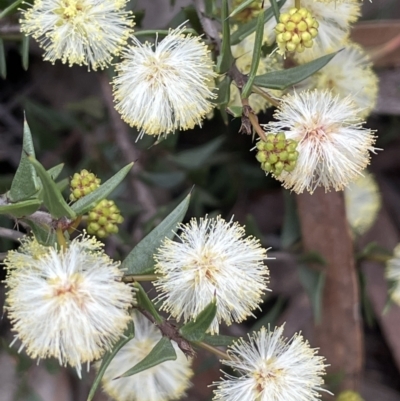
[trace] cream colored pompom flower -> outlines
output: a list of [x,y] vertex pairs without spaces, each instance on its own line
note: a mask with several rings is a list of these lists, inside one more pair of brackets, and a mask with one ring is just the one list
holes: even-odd
[[390,284],[389,293],[391,300],[400,306],[400,243],[395,248],[393,253],[393,257],[387,262],[386,267],[385,275]]
[[211,101],[215,96],[212,91],[215,75],[213,70],[214,66],[207,47],[198,36],[183,35],[185,28],[181,26],[171,31],[161,42],[154,45],[147,43],[143,44],[134,38],[134,45],[124,52],[123,61],[117,65],[118,74],[114,79],[114,93],[117,110],[128,124],[140,130],[140,135],[146,134],[159,136],[168,134],[178,129],[185,130],[193,128],[196,124],[201,125],[202,120],[214,107]]
[[317,355],[317,350],[310,348],[309,343],[300,335],[296,335],[288,341],[282,336],[284,327],[279,327],[272,331],[263,327],[260,331],[249,336],[249,342],[240,339],[230,346],[227,353],[230,359],[220,361],[225,365],[231,368],[241,376],[237,377],[226,373],[223,380],[213,384],[218,386],[213,401],[317,401],[320,397],[319,391],[327,391],[322,388],[324,382],[322,377],[325,373],[325,358]]
[[75,368],[80,377],[81,365],[99,358],[118,340],[130,319],[128,309],[133,301],[131,288],[121,281],[122,272],[118,268],[118,263],[111,260],[102,249],[102,244],[93,238],[82,236],[71,241],[65,250],[40,245],[35,238],[25,238],[18,250],[9,252],[4,262],[8,272],[6,280],[7,293],[6,298],[6,308],[12,324],[12,329],[16,332],[15,339],[22,342],[20,350],[25,349],[29,357],[41,359],[55,356],[63,366],[69,365]]
[[145,358],[162,337],[158,328],[142,315],[138,312],[133,312],[133,318],[135,333],[135,337],[122,348],[111,361],[103,377],[102,382],[105,392],[117,401],[166,401],[179,399],[183,396],[190,385],[190,378],[194,375],[191,366],[191,362],[178,347],[175,342],[172,342],[178,359],[171,361],[167,361],[128,377],[119,377]]
[[[323,90],[330,89],[334,94],[344,98],[351,95],[353,101],[360,111],[360,117],[365,118],[369,115],[376,103],[378,92],[378,78],[372,68],[372,64],[367,55],[359,45],[352,43],[348,43],[328,64],[310,77],[302,82],[297,86],[296,90],[315,89]],[[326,55],[314,53],[314,57],[320,57]],[[312,61],[312,59],[305,59],[304,62]]]
[[70,64],[87,65],[89,69],[106,68],[110,63],[114,55],[118,55],[126,44],[128,38],[133,32],[132,28],[134,23],[129,12],[124,10],[127,0],[36,0],[26,11],[22,11],[21,26],[21,31],[34,37],[45,51],[44,59],[53,63],[57,60]]
[[181,231],[178,237],[180,241],[165,240],[155,256],[156,264],[155,270],[160,276],[155,283],[156,288],[160,292],[159,299],[163,301],[162,308],[168,312],[179,321],[182,319],[186,322],[197,317],[202,310],[216,297],[217,303],[217,311],[216,316],[209,329],[210,333],[218,333],[221,320],[228,324],[242,321],[252,313],[262,300],[262,295],[266,288],[269,271],[262,261],[267,258],[266,251],[260,244],[258,240],[252,237],[245,237],[245,230],[238,223],[228,222],[220,217],[212,219],[206,217],[198,222],[194,219],[188,224],[180,226]]
[[342,99],[328,91],[312,90],[285,96],[275,114],[276,121],[269,122],[264,128],[268,133],[277,134],[284,131],[287,139],[298,141],[297,150],[299,154],[295,168],[292,172],[284,171],[276,178],[283,182],[284,187],[298,193],[302,193],[305,189],[311,193],[320,185],[329,191],[332,187],[335,191],[342,190],[351,182],[361,175],[370,160],[370,152],[375,152],[375,137],[372,131],[362,127],[362,122],[359,116],[359,111],[349,97]]

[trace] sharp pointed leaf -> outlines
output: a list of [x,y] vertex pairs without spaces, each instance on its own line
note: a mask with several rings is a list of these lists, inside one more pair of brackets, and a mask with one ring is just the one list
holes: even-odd
[[170,340],[163,336],[160,340],[143,360],[127,371],[119,377],[128,377],[148,369],[161,363],[167,361],[172,360],[176,360],[177,356],[174,348]]
[[89,194],[81,198],[71,206],[72,210],[78,215],[82,215],[86,213],[102,200],[106,198],[123,180],[131,169],[134,163],[132,162],[120,170],[113,176],[103,184],[95,190]]
[[128,327],[124,334],[113,347],[112,350],[107,352],[103,358],[100,367],[97,372],[96,376],[91,387],[87,400],[88,401],[92,400],[96,391],[107,368],[112,360],[121,348],[126,344],[133,339],[135,335],[134,326],[133,322],[131,322]]
[[186,324],[180,329],[180,333],[186,340],[195,342],[202,341],[204,337],[206,332],[210,326],[216,315],[217,309],[216,301],[212,301],[196,318],[196,320],[191,321]]
[[26,120],[24,120],[23,139],[23,148],[20,163],[13,180],[8,195],[9,199],[13,202],[16,202],[28,199],[38,192],[41,186],[34,167],[28,160],[27,155],[35,157],[35,152],[31,132]]
[[336,52],[324,56],[305,64],[284,70],[275,71],[254,77],[254,85],[271,89],[276,89],[283,90],[304,80],[325,66],[338,52]]
[[33,165],[37,173],[41,180],[43,188],[43,202],[46,207],[49,211],[53,218],[57,218],[66,217],[72,219],[76,218],[76,214],[66,202],[61,192],[54,181],[49,173],[45,169],[38,160],[31,156],[28,157],[29,162]]
[[222,0],[221,14],[222,24],[222,40],[220,56],[219,56],[217,64],[217,72],[221,74],[227,72],[231,66],[234,60],[231,49],[230,30],[228,15],[228,0]]
[[62,172],[64,165],[64,163],[61,163],[53,167],[48,170],[47,170],[53,180],[56,180],[61,172]]
[[148,274],[154,272],[154,255],[164,239],[167,238],[172,238],[174,234],[173,230],[175,230],[177,226],[183,219],[189,206],[190,198],[190,193],[165,219],[144,238],[135,246],[122,263],[122,268],[127,270],[127,274]]

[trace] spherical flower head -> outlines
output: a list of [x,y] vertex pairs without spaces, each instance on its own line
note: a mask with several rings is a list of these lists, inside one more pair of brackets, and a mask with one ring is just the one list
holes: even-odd
[[354,233],[358,235],[361,235],[367,232],[372,226],[376,219],[381,206],[381,198],[379,188],[372,175],[366,171],[356,180],[348,185],[344,192],[345,196],[346,212],[348,221]]
[[[351,95],[353,101],[360,110],[359,114],[361,118],[365,118],[370,114],[376,103],[378,92],[378,78],[372,68],[372,64],[367,55],[360,46],[353,43],[349,43],[339,52],[338,52],[328,64],[309,78],[303,81],[297,86],[296,90],[315,89],[323,90],[327,89],[332,91],[332,93],[342,98]],[[302,57],[302,62],[307,62],[312,61],[312,59]],[[326,55],[316,53],[312,56],[317,58]]]
[[141,137],[144,133],[151,135],[165,135],[179,129],[184,130],[192,129],[196,124],[201,125],[202,120],[214,107],[210,100],[216,97],[212,90],[212,84],[216,75],[213,71],[214,64],[211,59],[208,49],[199,37],[183,34],[184,26],[171,31],[160,43],[156,43],[153,50],[153,45],[148,43],[143,44],[134,38],[134,45],[125,51],[123,62],[117,65],[118,74],[114,79],[114,93],[117,110],[128,124],[139,128]]
[[359,111],[355,106],[350,97],[343,99],[333,95],[330,91],[321,91],[315,90],[296,93],[284,97],[279,108],[274,115],[277,121],[272,121],[263,127],[269,133],[277,134],[284,130],[287,139],[292,139],[298,142],[297,150],[299,155],[295,169],[291,172],[284,171],[276,178],[283,182],[284,187],[292,190],[297,193],[302,193],[305,189],[311,193],[320,185],[329,191],[332,187],[335,191],[342,190],[351,182],[361,175],[370,160],[369,152],[374,152],[375,136],[371,130],[363,128],[359,116]]
[[118,225],[122,223],[124,219],[121,214],[119,209],[113,200],[102,199],[89,213],[88,218],[87,224],[88,222],[88,233],[98,236],[100,238],[105,238],[112,234],[118,233]]
[[218,333],[221,320],[228,324],[243,321],[257,307],[262,300],[262,295],[266,288],[269,272],[263,261],[266,257],[266,250],[262,248],[258,240],[252,237],[245,237],[245,230],[238,223],[228,222],[219,217],[215,219],[204,218],[197,222],[194,218],[189,224],[180,226],[181,232],[178,236],[181,242],[175,242],[166,238],[155,256],[156,263],[155,272],[161,275],[154,284],[160,293],[159,299],[163,301],[162,308],[168,312],[179,321],[182,319],[186,322],[195,319],[204,308],[216,297],[217,303],[217,311],[216,316],[208,331],[212,333]]
[[319,391],[323,391],[322,386],[324,382],[322,377],[325,373],[325,359],[317,354],[317,350],[310,348],[309,343],[299,334],[288,340],[282,337],[283,327],[279,327],[272,331],[263,327],[260,331],[249,336],[249,342],[240,339],[230,346],[227,353],[230,359],[220,361],[240,374],[240,378],[224,373],[225,377],[221,381],[213,384],[218,386],[215,392],[214,401],[317,401],[320,397]]
[[280,13],[279,22],[275,27],[276,39],[278,46],[278,53],[284,55],[288,52],[296,52],[301,53],[307,48],[311,48],[313,45],[313,40],[318,34],[318,30],[319,24],[308,9],[303,7],[301,8],[292,7],[287,13]]
[[95,174],[91,173],[85,169],[82,169],[79,173],[75,173],[72,178],[70,184],[70,189],[71,193],[70,196],[70,200],[74,202],[75,201],[87,195],[92,192],[100,186],[101,180]]
[[172,361],[166,361],[151,368],[128,377],[119,377],[146,357],[162,337],[158,328],[142,315],[135,311],[132,316],[135,329],[135,337],[123,347],[112,360],[104,374],[102,381],[105,392],[117,401],[162,401],[175,400],[181,398],[190,385],[190,378],[194,375],[191,366],[191,360],[187,358],[174,341],[172,343],[178,358]]
[[132,289],[120,281],[122,273],[118,268],[118,263],[112,261],[102,250],[102,244],[87,236],[82,236],[71,241],[67,248],[58,249],[41,245],[33,238],[26,238],[18,250],[9,252],[4,262],[8,272],[6,280],[7,291],[6,306],[13,328],[16,333],[15,339],[22,342],[20,350],[24,348],[30,357],[39,358],[56,357],[61,365],[75,367],[80,377],[82,364],[97,359],[117,341],[130,319],[127,309],[132,303]]
[[[323,3],[313,0],[301,0],[301,6],[309,11],[318,24],[318,35],[314,38],[312,48],[307,48],[301,53],[295,53],[297,58],[303,57],[308,57],[316,52],[320,53],[322,52],[326,54],[339,49],[345,42],[348,38],[351,26],[360,16],[360,5],[359,1],[351,0],[345,0],[338,2]],[[276,22],[272,17],[266,24],[264,30],[265,39],[270,46],[276,41],[276,34],[275,30]],[[288,12],[293,5],[292,1],[286,1],[280,10],[281,14]],[[269,0],[266,0],[266,8],[271,5]]]
[[393,257],[387,262],[385,274],[386,278],[389,282],[390,287],[389,292],[390,299],[395,303],[400,306],[400,243],[395,248],[393,253]]
[[[239,44],[232,46],[232,54],[235,59],[235,64],[242,74],[248,74],[251,68],[255,37],[255,33],[248,36],[242,41]],[[284,68],[283,59],[278,53],[274,53],[265,57],[261,57],[257,71],[257,75],[261,75],[269,72],[281,70]],[[249,99],[249,104],[255,114],[257,114],[272,106],[265,97],[255,93],[251,93]],[[236,85],[232,81],[230,88],[230,98],[228,107],[242,107],[241,95],[239,90]],[[268,93],[273,96],[279,98],[282,96],[282,91],[269,89]]]
[[22,11],[21,26],[21,31],[34,37],[45,51],[44,59],[54,63],[59,59],[63,63],[83,65],[87,65],[89,69],[106,68],[110,63],[114,55],[118,55],[126,44],[128,38],[133,32],[132,28],[134,24],[129,12],[124,11],[127,0],[36,0],[32,6]]

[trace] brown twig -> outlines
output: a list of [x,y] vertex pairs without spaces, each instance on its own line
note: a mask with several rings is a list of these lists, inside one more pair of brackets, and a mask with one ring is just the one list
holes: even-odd
[[141,308],[138,308],[142,314],[159,328],[163,336],[167,337],[171,340],[175,341],[178,346],[187,357],[194,357],[195,353],[190,343],[179,334],[179,328],[171,323],[164,319],[161,323],[158,323],[150,312]]
[[13,241],[17,241],[24,235],[21,232],[11,229],[0,227],[0,237],[1,237],[13,240]]

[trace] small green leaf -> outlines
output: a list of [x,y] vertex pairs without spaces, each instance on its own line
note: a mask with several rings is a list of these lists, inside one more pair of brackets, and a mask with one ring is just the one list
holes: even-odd
[[16,202],[28,199],[38,192],[41,187],[41,185],[36,173],[33,165],[28,161],[27,155],[35,157],[35,152],[31,132],[28,124],[25,118],[24,122],[23,137],[23,148],[20,163],[13,180],[8,195],[9,199],[13,202]]
[[53,180],[56,180],[61,172],[62,172],[64,165],[64,163],[61,163],[53,167],[46,171],[50,174],[50,175]]
[[16,11],[19,5],[23,3],[24,0],[17,0],[3,10],[0,14],[0,19],[1,19],[11,14],[15,11]]
[[165,219],[144,238],[135,246],[122,263],[121,269],[127,269],[127,274],[131,275],[146,274],[153,273],[155,264],[153,256],[165,238],[171,238],[175,235],[173,231],[183,219],[189,206],[190,198],[190,193]]
[[222,335],[215,335],[205,334],[202,340],[205,343],[214,346],[228,346],[232,344],[237,338],[232,336]]
[[309,296],[312,306],[314,314],[314,318],[316,323],[320,323],[322,315],[322,301],[323,291],[325,283],[325,279],[326,275],[324,271],[320,271],[312,269],[307,266],[302,264],[298,266],[299,277],[302,284]]
[[206,332],[210,326],[216,315],[217,307],[216,300],[213,300],[196,318],[196,320],[189,322],[180,328],[179,332],[186,340],[195,342],[202,341],[204,337]]
[[222,104],[226,104],[229,102],[230,98],[230,91],[231,79],[229,76],[225,76],[223,80],[218,83],[217,88],[218,88],[217,93],[218,96],[215,102],[218,105]]
[[38,160],[31,156],[29,156],[28,159],[35,169],[42,182],[43,190],[43,202],[49,211],[52,217],[56,218],[67,217],[73,220],[76,216],[76,214],[66,202],[61,192],[54,181],[49,173],[45,169]]
[[172,360],[176,360],[177,356],[174,348],[170,340],[163,336],[160,340],[143,360],[114,380],[123,377],[128,377],[148,369],[166,361]]
[[233,117],[237,118],[241,117],[243,113],[243,107],[239,106],[230,106],[226,109]]
[[217,72],[220,74],[227,72],[231,66],[234,60],[231,49],[230,32],[230,28],[228,16],[228,0],[222,0],[221,14],[222,26],[222,40],[220,56],[218,57],[217,66]]
[[272,9],[277,23],[279,23],[280,10],[276,0],[270,0],[271,6]]
[[72,210],[78,215],[82,215],[86,213],[102,200],[106,198],[123,180],[131,169],[134,163],[132,162],[120,170],[112,177],[99,187],[95,190],[89,194],[81,198],[71,206]]
[[324,56],[305,64],[285,70],[274,71],[261,75],[255,77],[254,81],[254,85],[271,89],[276,89],[283,90],[290,86],[300,82],[313,74],[325,66],[338,52],[336,52]]
[[41,205],[41,201],[37,199],[28,200],[22,201],[15,203],[11,203],[4,205],[0,205],[0,214],[7,214],[12,216],[18,218],[29,215],[33,213],[38,210]]
[[147,295],[143,288],[140,284],[136,282],[134,285],[139,290],[136,294],[136,298],[138,306],[143,309],[149,312],[153,316],[157,323],[162,323],[163,321],[162,317],[159,314],[154,305]]
[[225,139],[223,136],[219,136],[204,144],[205,145],[198,146],[194,149],[185,150],[180,152],[175,155],[170,157],[176,164],[183,168],[190,170],[196,170],[205,166],[207,162],[211,157],[221,146]]
[[27,35],[22,36],[21,49],[22,65],[24,70],[27,71],[29,66],[29,43],[30,37]]
[[0,74],[1,78],[6,79],[7,74],[7,70],[6,59],[5,54],[4,43],[2,38],[0,38]]
[[45,246],[53,246],[57,242],[55,230],[49,226],[45,224],[41,224],[29,219],[30,218],[26,218],[22,220],[27,224],[28,224],[32,231],[37,241],[41,244]]
[[[257,23],[257,19],[253,19],[247,23],[240,26],[236,31],[232,33],[231,38],[231,45],[235,45],[239,43],[248,36],[253,33],[256,29]],[[273,8],[271,7],[265,11],[264,16],[264,23],[266,23],[273,15]],[[279,9],[283,6],[286,1],[287,0],[281,0],[278,4]]]
[[261,49],[263,44],[264,24],[264,11],[259,13],[257,18],[256,33],[254,44],[253,52],[252,61],[250,72],[248,76],[248,79],[242,91],[241,98],[248,98],[251,92],[254,80],[255,79],[259,64],[262,53]]
[[134,338],[135,334],[133,321],[131,322],[128,327],[124,334],[113,347],[112,350],[107,352],[104,356],[101,363],[100,367],[97,372],[96,376],[91,387],[87,400],[88,401],[92,400],[104,374],[112,360],[121,348]]

